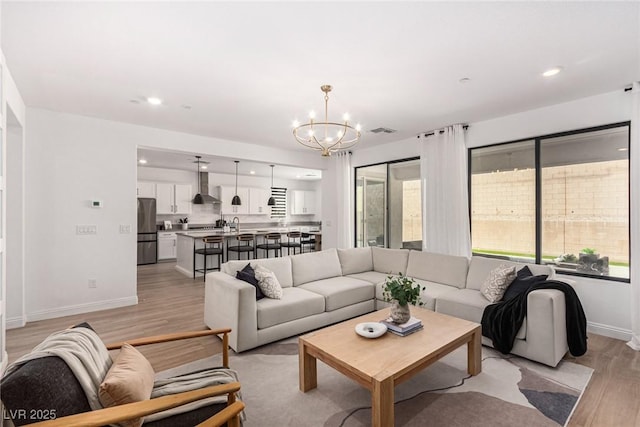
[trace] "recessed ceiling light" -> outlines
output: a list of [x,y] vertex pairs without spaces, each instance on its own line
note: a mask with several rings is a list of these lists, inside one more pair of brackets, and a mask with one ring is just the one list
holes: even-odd
[[136,104],[140,104],[140,101],[137,99],[132,99],[128,101],[131,103]]
[[252,175],[254,175],[256,172],[253,170],[251,170],[250,173]]
[[465,78],[461,78],[459,81],[459,83],[463,84],[468,83],[472,80],[471,79],[466,77]]
[[181,108],[188,110],[192,109],[192,107],[193,106],[184,104],[180,106],[183,107]]
[[163,102],[160,98],[154,97],[147,97],[147,102],[152,105],[161,105]]
[[296,175],[296,178],[301,178],[301,176],[300,175]]
[[563,68],[559,66],[552,68],[542,73],[543,76],[546,77],[550,77],[556,75],[561,72]]
[[209,168],[205,165],[201,165],[201,169],[206,169]]
[[618,148],[618,151],[625,152],[623,151],[628,151],[628,148],[622,147],[624,148]]
[[147,160],[143,159],[140,159],[138,162],[141,164],[147,164]]

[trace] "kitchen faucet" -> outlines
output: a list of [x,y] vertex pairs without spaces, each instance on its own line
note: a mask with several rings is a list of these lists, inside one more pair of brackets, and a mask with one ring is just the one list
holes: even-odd
[[235,223],[236,225],[236,232],[239,233],[240,229],[240,221],[238,217],[237,216],[232,219],[232,223]]

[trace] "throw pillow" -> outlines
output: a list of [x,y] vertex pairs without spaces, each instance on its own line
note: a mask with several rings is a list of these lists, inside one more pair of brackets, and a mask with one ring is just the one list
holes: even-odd
[[503,264],[492,270],[487,278],[481,287],[481,292],[484,297],[492,303],[497,302],[501,300],[507,288],[515,278],[516,276],[515,266],[510,266]]
[[503,297],[503,300],[506,301],[511,299],[519,295],[527,290],[531,286],[542,282],[546,280],[548,276],[546,275],[540,275],[534,276],[527,265],[518,271],[515,279],[508,287]]
[[264,298],[264,295],[260,289],[258,279],[256,278],[254,269],[251,266],[249,262],[243,269],[236,272],[236,278],[240,280],[244,281],[252,285],[256,288],[256,300],[260,300],[260,299]]
[[269,298],[276,299],[281,299],[283,295],[283,290],[278,280],[273,272],[258,264],[255,269],[255,274],[258,281],[258,285],[265,296]]
[[[150,398],[153,387],[155,374],[153,369],[147,359],[137,350],[132,346],[125,343],[122,347],[115,361],[108,372],[99,388],[99,399],[104,408],[151,399]],[[144,419],[138,418],[119,422],[120,425],[126,427],[140,427]]]

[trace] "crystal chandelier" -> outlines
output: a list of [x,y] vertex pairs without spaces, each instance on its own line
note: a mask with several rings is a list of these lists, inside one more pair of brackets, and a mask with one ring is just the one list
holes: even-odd
[[323,85],[320,89],[324,92],[325,108],[325,117],[324,121],[315,121],[315,112],[309,114],[310,122],[303,124],[296,122],[293,123],[293,135],[299,143],[309,148],[321,151],[322,156],[330,156],[332,152],[344,150],[353,146],[360,141],[361,133],[361,128],[358,123],[355,127],[349,124],[349,118],[348,114],[344,114],[342,123],[330,122],[328,118],[328,94],[332,89],[332,85]]

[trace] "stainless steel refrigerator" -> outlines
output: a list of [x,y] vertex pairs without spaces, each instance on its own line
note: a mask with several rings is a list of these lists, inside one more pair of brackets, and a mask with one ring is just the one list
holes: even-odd
[[137,231],[138,235],[137,244],[137,265],[152,264],[157,262],[157,239],[156,216],[156,199],[150,198],[138,198],[138,226]]

